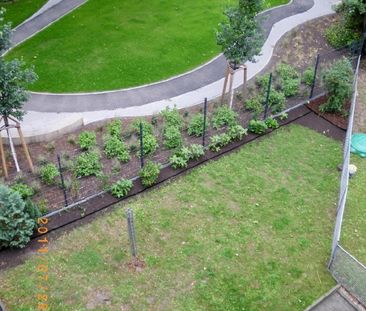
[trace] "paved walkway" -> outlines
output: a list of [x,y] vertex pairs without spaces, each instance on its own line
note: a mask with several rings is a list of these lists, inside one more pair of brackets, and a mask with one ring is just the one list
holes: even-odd
[[[176,106],[180,108],[188,107],[201,103],[205,97],[212,99],[220,95],[223,84],[223,76],[226,64],[223,57],[219,56],[207,64],[191,72],[169,80],[146,86],[123,90],[99,93],[79,94],[55,94],[33,93],[31,98],[24,108],[29,112],[24,119],[23,128],[28,141],[39,141],[46,138],[51,139],[58,135],[69,131],[82,123],[86,124],[92,122],[115,117],[148,115],[159,112],[167,106]],[[261,56],[257,57],[257,62],[248,64],[248,79],[252,78],[266,67],[272,56],[275,45],[283,35],[297,26],[307,21],[333,13],[332,7],[338,0],[293,0],[291,4],[270,10],[261,15],[266,17],[262,21],[266,31],[267,39],[263,46]],[[234,86],[238,87],[242,82],[242,72],[238,72],[234,81]],[[66,0],[70,1],[81,1],[79,0]]]

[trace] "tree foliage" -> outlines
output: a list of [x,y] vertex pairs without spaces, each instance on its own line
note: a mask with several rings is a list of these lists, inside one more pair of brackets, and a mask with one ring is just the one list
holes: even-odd
[[364,0],[343,0],[336,8],[337,12],[343,14],[345,21],[347,27],[356,30],[362,30],[361,26],[366,26],[366,1]]
[[11,27],[11,23],[5,23],[4,21],[4,17],[6,10],[3,8],[1,8],[0,11],[0,52],[3,52],[9,48],[11,44],[11,34],[12,32]]
[[262,6],[262,0],[240,0],[238,7],[230,7],[225,10],[224,14],[227,18],[227,21],[220,23],[219,28],[216,33],[217,44],[220,45],[225,56],[229,62],[236,65],[248,61],[254,61],[254,56],[259,55],[263,41],[262,35],[256,15],[260,10]]

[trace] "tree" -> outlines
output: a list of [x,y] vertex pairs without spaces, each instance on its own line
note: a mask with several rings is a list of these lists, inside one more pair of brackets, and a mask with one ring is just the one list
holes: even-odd
[[1,8],[0,11],[0,51],[1,53],[8,49],[10,49],[9,48],[11,44],[11,34],[12,32],[11,27],[11,23],[5,23],[4,21],[4,17],[6,10],[3,8]]
[[37,76],[31,68],[26,69],[23,62],[16,59],[8,62],[1,58],[0,59],[0,115],[7,117],[9,116],[13,116],[20,120],[21,120],[25,113],[23,109],[24,102],[29,98],[29,94],[26,88],[28,84],[32,83],[37,80]]
[[247,61],[254,61],[254,57],[260,53],[263,40],[259,24],[256,18],[256,14],[260,11],[262,2],[261,0],[239,0],[239,5],[236,7],[230,7],[223,12],[227,18],[227,21],[219,24],[219,28],[216,33],[217,43],[220,45],[225,56],[234,69],[239,64],[244,63]]
[[366,30],[366,0],[343,0],[336,8],[337,12],[343,14],[345,20],[344,20],[346,27],[359,31]]

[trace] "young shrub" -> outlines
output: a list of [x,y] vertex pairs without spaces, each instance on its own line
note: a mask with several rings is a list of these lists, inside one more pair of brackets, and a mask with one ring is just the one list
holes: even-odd
[[325,71],[322,79],[325,87],[328,93],[328,101],[324,104],[319,107],[322,112],[341,112],[346,101],[349,100],[352,94],[353,76],[353,71],[351,62],[347,58],[342,58],[334,63],[329,69]]
[[87,131],[83,131],[85,132],[80,133],[78,141],[79,143],[80,148],[83,150],[88,150],[96,145],[96,134],[93,132]]
[[344,47],[350,44],[354,41],[359,40],[360,36],[360,33],[349,28],[342,24],[338,22],[339,23],[335,23],[328,27],[325,31],[325,36],[327,41],[332,47],[336,49]]
[[[143,139],[143,151],[145,156],[153,153],[157,150],[159,146],[156,137],[151,134],[144,134]],[[138,154],[139,158],[141,155],[140,148],[139,146]]]
[[229,136],[231,140],[240,140],[246,135],[247,135],[248,130],[243,128],[241,125],[235,125],[230,127],[227,133]]
[[127,195],[132,188],[133,184],[131,180],[121,179],[112,185],[110,191],[112,195],[118,198],[121,198]]
[[142,122],[142,127],[144,135],[148,134],[153,135],[153,125],[146,121],[145,119],[139,118],[134,121],[131,126],[132,130],[136,135],[140,135],[140,125]]
[[[202,113],[198,113],[194,115],[190,121],[188,127],[188,133],[190,136],[195,135],[193,136],[199,137],[203,135],[204,120],[204,116]],[[206,127],[208,127],[208,120],[206,120]]]
[[130,157],[128,149],[124,142],[117,136],[110,136],[105,139],[104,149],[105,155],[106,153],[107,158],[116,158],[121,161],[124,162],[128,162],[130,159]]
[[273,113],[278,113],[284,110],[286,102],[286,98],[284,94],[281,92],[272,89],[270,93],[269,100],[269,106],[270,106]]
[[100,155],[96,152],[85,152],[87,153],[83,153],[76,158],[76,161],[74,171],[77,177],[83,177],[100,174],[102,167],[100,160]]
[[286,98],[287,97],[291,97],[299,94],[300,88],[300,79],[284,79],[282,83],[282,90]]
[[210,139],[209,149],[212,151],[217,152],[218,152],[222,149],[221,148],[228,144],[231,140],[229,135],[225,133],[221,134],[212,136]]
[[192,144],[189,148],[190,152],[190,159],[196,160],[203,156],[205,153],[204,147],[201,145],[196,144]]
[[221,128],[225,126],[231,126],[237,124],[237,120],[238,114],[229,108],[228,106],[224,105],[225,106],[220,106],[214,113],[212,120],[213,128],[217,129]]
[[160,164],[152,162],[153,161],[147,161],[143,168],[141,170],[139,174],[143,186],[147,187],[151,186],[155,183],[159,176],[160,172]]
[[292,66],[288,64],[282,63],[277,67],[276,71],[280,78],[281,88],[285,97],[289,97],[294,96],[298,94],[300,89],[300,76],[296,69]]
[[247,100],[244,105],[247,110],[252,111],[255,117],[256,117],[262,113],[264,112],[264,108],[263,104],[264,100],[262,96],[258,95],[254,97],[251,97],[253,98]]
[[248,128],[250,132],[257,134],[264,134],[268,128],[267,124],[263,121],[257,120],[251,120],[249,124],[249,128]]
[[256,78],[256,82],[257,86],[262,90],[260,91],[267,91],[270,77],[270,74],[263,74],[265,75],[257,76]]
[[299,74],[296,69],[292,66],[288,64],[284,63],[280,63],[276,69],[276,71],[279,76],[282,80],[291,79],[297,79],[299,78]]
[[14,191],[3,185],[0,185],[0,249],[11,247],[18,248],[23,248],[30,240],[30,238],[36,226],[36,221],[27,212],[25,203],[18,192]]
[[183,168],[187,167],[189,161],[192,155],[190,149],[186,147],[182,147],[181,149],[177,151],[170,157],[169,161],[172,167],[172,168],[176,169],[179,168]]
[[284,112],[280,114],[279,117],[280,120],[286,120],[288,118],[288,114]]
[[276,119],[272,118],[269,118],[265,120],[265,123],[269,129],[277,129],[279,126],[278,121]]
[[164,144],[165,148],[169,149],[173,149],[181,146],[183,142],[182,136],[179,128],[174,126],[170,126],[164,129]]
[[310,67],[308,67],[304,72],[302,78],[303,83],[310,87],[313,85],[314,77],[314,68]]
[[54,164],[50,163],[41,167],[39,171],[40,177],[43,183],[50,185],[56,184],[56,177],[58,177],[60,175],[58,170],[56,166]]
[[177,108],[175,107],[171,109],[168,107],[165,108],[165,109],[161,111],[161,114],[165,122],[166,127],[176,127],[180,129],[182,129],[183,125],[183,120]]
[[12,190],[18,192],[23,200],[27,199],[33,196],[35,193],[34,189],[26,184],[22,183],[16,183],[11,186],[11,188]]
[[109,135],[115,137],[119,138],[121,137],[122,129],[122,121],[118,119],[113,121],[109,123],[108,123],[107,127],[107,131]]

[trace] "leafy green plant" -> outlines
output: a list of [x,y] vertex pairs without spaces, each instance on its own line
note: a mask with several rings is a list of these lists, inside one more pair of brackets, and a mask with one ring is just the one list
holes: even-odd
[[91,151],[80,154],[76,159],[76,161],[74,171],[77,177],[83,177],[100,174],[102,167],[100,160],[100,156],[98,152],[94,152]]
[[153,135],[153,125],[145,120],[146,119],[139,118],[134,121],[131,126],[132,130],[135,134],[140,135],[140,124],[142,124],[142,127],[144,135],[147,134]]
[[27,211],[26,204],[18,192],[12,190],[4,185],[0,185],[0,249],[9,247],[22,248],[30,241],[30,238],[36,225],[36,221]]
[[174,169],[187,167],[189,161],[191,157],[191,152],[189,148],[187,147],[183,147],[177,151],[170,157],[169,161],[171,165]]
[[300,82],[301,82],[299,73],[298,72],[295,67],[285,63],[281,63],[276,69],[276,73],[278,74],[281,88],[285,97],[289,97],[294,96],[298,94],[300,89]]
[[140,171],[139,175],[143,186],[147,187],[151,186],[155,183],[159,176],[161,167],[160,168],[160,164],[152,162],[153,161],[147,161],[144,166]]
[[257,134],[264,134],[268,128],[267,124],[263,121],[259,120],[251,120],[248,128],[250,132]]
[[[194,115],[190,121],[188,127],[188,133],[191,137],[193,135],[197,137],[204,135],[203,134],[204,120],[204,116],[202,113],[198,113]],[[208,121],[207,119],[206,121],[206,127],[208,127],[209,126]]]
[[253,98],[247,100],[244,105],[245,105],[245,108],[253,112],[254,116],[257,116],[264,112],[264,108],[263,104],[264,100],[262,96],[260,95],[256,95],[258,96],[252,97]]
[[228,134],[224,133],[223,134],[215,135],[210,138],[210,140],[209,149],[212,151],[217,152],[221,150],[221,148],[228,144],[231,140],[230,136]]
[[313,85],[314,77],[314,68],[310,67],[308,67],[304,72],[302,78],[302,80],[307,86],[311,87]]
[[247,135],[248,130],[243,128],[241,125],[235,125],[230,127],[227,133],[229,136],[231,140],[240,140],[246,135]]
[[127,195],[131,189],[133,185],[132,180],[122,179],[118,181],[111,186],[110,191],[112,195],[118,198],[121,198]]
[[287,79],[283,80],[281,87],[285,97],[291,97],[297,95],[299,95],[298,94],[300,90],[300,79]]
[[296,68],[289,64],[283,63],[282,63],[277,66],[276,71],[279,76],[282,80],[291,79],[297,79],[299,78],[299,74],[296,69]]
[[105,137],[104,151],[108,159],[109,158],[115,158],[115,157],[119,160],[123,162],[127,162],[130,160],[130,156],[129,151],[125,143],[117,136],[110,136],[106,138]]
[[269,100],[269,105],[271,108],[273,113],[277,113],[282,111],[285,107],[286,99],[285,95],[283,93],[276,90],[272,89],[270,93]]
[[60,174],[57,168],[54,164],[50,163],[45,165],[44,165],[41,167],[39,171],[40,177],[42,181],[43,182],[48,185],[51,185],[56,184],[56,176],[57,178]]
[[288,114],[284,112],[283,112],[279,115],[279,119],[282,120],[286,120],[288,118]]
[[22,198],[23,199],[27,199],[33,196],[35,193],[34,189],[26,184],[22,183],[16,183],[11,186],[11,188],[12,190],[18,192]]
[[182,136],[181,132],[179,128],[175,126],[168,126],[164,131],[164,144],[165,148],[169,149],[173,149],[181,146],[183,142]]
[[[156,137],[151,134],[144,134],[143,139],[143,151],[145,156],[153,153],[157,150],[159,146],[157,141]],[[138,154],[139,158],[141,155],[140,148],[139,146]]]
[[331,25],[326,29],[325,34],[326,39],[331,46],[336,49],[344,47],[359,39],[360,35],[360,33],[349,28],[342,23],[337,22]]
[[107,127],[107,131],[109,135],[119,138],[120,138],[122,130],[122,121],[118,119],[117,119],[113,121],[109,123],[108,123]]
[[79,145],[82,150],[88,150],[96,145],[96,134],[93,132],[89,131],[85,131],[81,133],[80,133],[78,141]]
[[190,159],[196,160],[203,156],[205,153],[204,147],[201,145],[196,144],[192,144],[189,148],[190,152]]
[[175,107],[171,109],[168,107],[165,108],[165,109],[161,111],[161,114],[165,122],[166,127],[175,127],[181,129],[182,129],[183,125],[183,120],[177,108]]
[[256,77],[256,81],[255,81],[258,86],[261,90],[262,91],[267,91],[270,77],[270,74],[265,74]]
[[238,114],[225,105],[223,105],[216,109],[213,116],[212,120],[212,124],[215,129],[217,129],[221,128],[225,126],[231,126],[237,124],[237,122]]
[[265,123],[269,129],[277,129],[279,126],[278,121],[276,119],[272,118],[269,118],[265,120]]
[[320,106],[320,110],[324,112],[341,112],[346,101],[349,100],[352,94],[353,74],[352,64],[347,58],[343,57],[343,58],[337,61],[327,70],[325,72],[322,78],[325,87],[328,93],[328,99],[326,103]]

